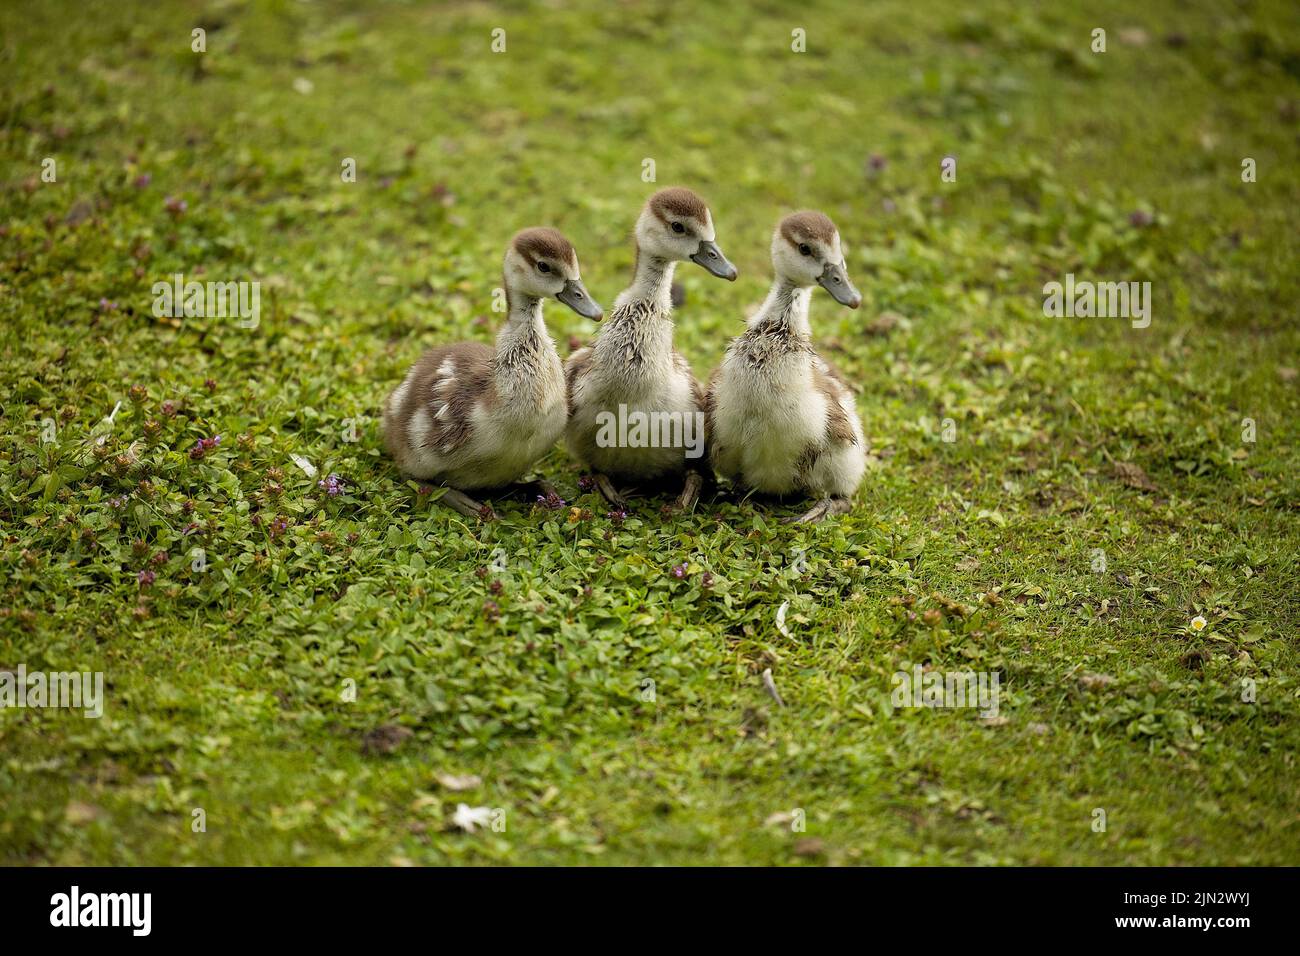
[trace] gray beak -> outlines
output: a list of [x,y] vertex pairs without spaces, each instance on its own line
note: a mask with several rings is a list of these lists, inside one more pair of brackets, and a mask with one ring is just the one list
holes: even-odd
[[591,297],[580,280],[571,279],[566,281],[564,287],[556,296],[557,300],[568,306],[580,315],[586,318],[600,321],[603,316],[603,310]]
[[698,251],[690,257],[692,261],[702,266],[714,276],[732,281],[737,278],[737,270],[726,258],[714,241],[701,241]]
[[853,309],[857,309],[861,303],[861,295],[849,280],[844,264],[827,264],[817,282],[834,297],[836,301]]

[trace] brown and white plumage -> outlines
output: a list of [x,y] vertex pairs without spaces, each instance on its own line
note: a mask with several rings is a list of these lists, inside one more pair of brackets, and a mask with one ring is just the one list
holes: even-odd
[[861,298],[848,279],[837,229],[822,213],[804,212],[785,218],[778,226],[771,241],[775,278],[770,293],[744,333],[732,341],[721,364],[711,378],[705,404],[711,461],[717,472],[744,488],[775,495],[798,493],[817,498],[817,505],[799,520],[817,520],[829,513],[846,511],[865,470],[866,444],[853,393],[839,373],[818,354],[812,343],[808,314],[811,285],[821,284],[841,303],[856,309]]
[[542,298],[553,296],[587,317],[598,318],[601,312],[582,286],[576,254],[568,241],[555,229],[533,228],[518,233],[506,251],[504,280],[509,314],[493,348],[481,343],[465,342],[430,349],[413,366],[385,403],[383,418],[385,448],[405,474],[418,479],[443,483],[453,489],[444,496],[450,505],[466,513],[484,510],[462,491],[504,487],[519,479],[552,447],[565,427],[567,405],[563,367],[542,318]]
[[620,294],[594,345],[574,352],[566,364],[569,416],[566,432],[567,447],[579,461],[596,472],[598,485],[610,501],[623,503],[611,480],[636,487],[687,475],[689,484],[678,504],[689,505],[700,487],[696,468],[705,464],[687,457],[685,447],[622,447],[599,442],[601,415],[618,415],[620,405],[629,413],[699,415],[704,393],[685,359],[673,346],[671,287],[676,262],[690,259],[720,278],[735,279],[736,271],[717,247],[711,214],[706,204],[690,190],[672,186],[651,196],[638,219],[635,236],[637,254],[632,285]]

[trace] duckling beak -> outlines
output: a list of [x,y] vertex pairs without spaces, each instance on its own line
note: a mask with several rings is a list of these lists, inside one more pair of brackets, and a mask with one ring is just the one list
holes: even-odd
[[846,269],[843,263],[838,264],[828,263],[818,279],[818,283],[834,297],[836,301],[853,309],[857,309],[860,305],[862,298],[859,292],[848,279]]
[[714,276],[732,281],[736,280],[738,274],[734,265],[729,262],[715,242],[702,240],[696,253],[690,257],[692,261],[702,266]]
[[556,299],[566,305],[585,318],[600,321],[603,317],[603,310],[591,297],[580,280],[574,279],[568,279],[560,292],[556,294]]

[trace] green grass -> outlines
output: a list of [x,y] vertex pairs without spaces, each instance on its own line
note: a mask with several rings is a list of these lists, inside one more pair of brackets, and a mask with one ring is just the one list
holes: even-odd
[[[103,671],[107,712],[98,721],[60,710],[0,710],[0,862],[12,864],[363,863],[1295,864],[1300,856],[1297,470],[1297,179],[1300,31],[1285,2],[1097,4],[1089,11],[908,2],[701,9],[591,2],[534,4],[299,3],[7,4],[0,11],[0,522],[0,669]],[[560,448],[539,465],[578,512],[497,503],[497,522],[468,523],[401,478],[379,450],[377,406],[424,347],[495,334],[491,298],[505,241],[518,227],[549,222],[575,241],[589,289],[607,305],[626,283],[646,157],[661,184],[687,183],[712,203],[720,243],[742,272],[733,285],[686,266],[677,342],[704,376],[766,290],[768,236],[780,214],[819,207],[838,222],[865,307],[852,314],[818,292],[811,317],[820,346],[855,382],[874,461],[851,516],[804,530],[778,523],[798,508],[721,499],[668,518],[651,499],[616,526]],[[1001,721],[983,722],[973,710],[890,710],[891,675],[914,665],[1001,672]],[[173,275],[262,282],[262,324],[153,318],[151,285]],[[1065,276],[1152,282],[1153,323],[1042,317],[1042,285]],[[458,802],[505,810],[504,832],[459,833],[450,821]],[[553,303],[546,314],[561,351],[594,327]],[[345,478],[347,494],[328,499],[289,455]],[[437,782],[446,773],[482,778],[462,793]],[[778,708],[759,677],[769,667],[786,705]],[[939,162],[958,156],[958,182],[940,182]],[[195,441],[220,434],[221,446],[194,460]],[[507,29],[507,52],[489,52],[492,28]],[[1089,51],[1093,28],[1107,28],[1107,53]],[[189,51],[194,27],[207,28],[207,53]],[[1258,182],[1241,182],[1242,157],[1257,160]],[[807,53],[790,52],[792,29],[807,30]],[[771,817],[800,808],[804,831]],[[358,182],[340,181],[345,157],[357,160]],[[103,446],[101,419],[124,403]]]

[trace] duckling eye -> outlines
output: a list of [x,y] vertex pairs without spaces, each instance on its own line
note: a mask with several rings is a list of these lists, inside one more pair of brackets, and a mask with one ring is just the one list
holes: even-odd
[[799,245],[799,250],[802,255],[806,256],[810,256],[812,251],[809,245],[805,243]]
[[681,234],[685,232],[685,226],[680,222],[674,222],[670,224],[672,229],[675,233]]
[[544,273],[548,273],[552,270],[549,264],[543,261],[539,261],[537,264],[537,268],[540,272]]

